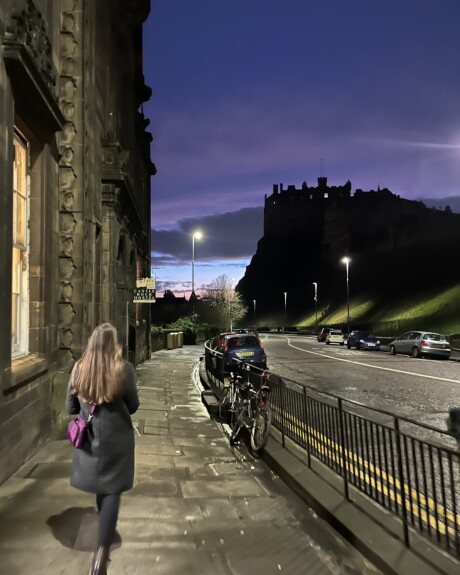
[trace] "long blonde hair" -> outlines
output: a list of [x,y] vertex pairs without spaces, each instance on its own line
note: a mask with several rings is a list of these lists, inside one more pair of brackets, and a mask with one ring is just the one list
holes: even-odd
[[87,403],[101,404],[107,402],[112,402],[122,396],[124,391],[124,381],[123,374],[125,366],[122,356],[122,349],[118,341],[116,328],[111,323],[103,323],[95,328],[88,340],[86,348],[82,356],[74,366],[71,375],[71,392]]

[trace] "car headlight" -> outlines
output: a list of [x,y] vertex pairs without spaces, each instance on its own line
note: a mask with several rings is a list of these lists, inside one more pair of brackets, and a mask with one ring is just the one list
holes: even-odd
[[377,340],[376,343],[376,345],[380,345],[380,340]]

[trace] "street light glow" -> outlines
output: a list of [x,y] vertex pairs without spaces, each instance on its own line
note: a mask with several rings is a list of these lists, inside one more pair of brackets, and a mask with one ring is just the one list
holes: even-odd
[[284,322],[283,333],[285,330],[286,325],[287,309],[287,292],[284,292]]
[[350,314],[350,305],[349,284],[349,264],[351,260],[348,256],[344,256],[340,261],[346,265],[346,277],[347,299],[347,316],[348,336],[350,333],[350,323],[351,319]]
[[318,286],[317,282],[313,282],[312,284],[314,287],[314,292],[315,312],[315,327],[316,331],[318,331],[318,327],[317,308],[317,303],[318,297],[317,299]]
[[201,231],[197,230],[198,231],[193,232],[192,237],[192,290],[191,295],[196,295],[194,294],[195,288],[195,276],[194,272],[195,262],[195,239],[200,240],[203,236],[203,235]]

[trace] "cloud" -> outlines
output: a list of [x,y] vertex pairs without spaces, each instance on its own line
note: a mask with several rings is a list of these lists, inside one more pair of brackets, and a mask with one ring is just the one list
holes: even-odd
[[158,117],[171,119],[166,128],[159,120],[158,139],[161,144],[154,156],[159,173],[152,181],[152,225],[156,228],[177,222],[187,214],[191,218],[233,211],[234,207],[243,208],[263,205],[265,195],[270,195],[273,183],[300,184],[306,179],[311,185],[321,173],[320,161],[323,157],[323,174],[336,183],[343,183],[349,178],[357,188],[371,189],[381,185],[408,197],[431,196],[439,189],[446,195],[457,195],[459,191],[460,172],[458,130],[453,123],[448,127],[439,110],[436,127],[427,125],[428,119],[434,123],[433,110],[428,114],[427,103],[411,103],[412,111],[402,102],[399,107],[376,107],[369,91],[337,97],[330,95],[319,101],[301,92],[296,95],[288,95],[283,103],[264,98],[231,107],[225,102],[212,104],[191,114],[179,112],[172,117],[171,111],[161,109]]
[[221,214],[183,219],[177,223],[176,229],[152,229],[152,243],[153,265],[181,265],[192,260],[192,235],[194,231],[199,230],[203,233],[203,238],[195,241],[195,260],[199,259],[201,266],[207,261],[249,259],[256,251],[257,243],[263,234],[263,208],[245,208],[235,211]]

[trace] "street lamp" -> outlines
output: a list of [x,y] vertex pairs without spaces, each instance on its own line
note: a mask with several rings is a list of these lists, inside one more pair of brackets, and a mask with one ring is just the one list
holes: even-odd
[[313,282],[314,290],[315,311],[315,319],[316,333],[318,330],[317,309],[317,289],[318,285],[317,282]]
[[253,319],[254,325],[254,330],[256,326],[256,301],[254,298],[253,303],[253,307],[254,321]]
[[340,261],[346,265],[346,275],[347,297],[347,316],[348,336],[350,333],[350,308],[349,287],[349,264],[352,260],[348,257],[343,257]]
[[284,292],[284,324],[283,333],[285,330],[286,325],[286,321],[287,303],[287,292]]
[[191,297],[195,295],[195,281],[194,274],[195,254],[195,239],[199,240],[203,237],[201,231],[195,231],[192,235],[192,290]]

